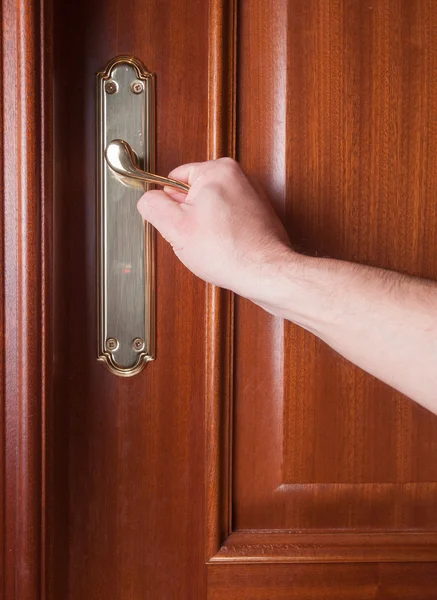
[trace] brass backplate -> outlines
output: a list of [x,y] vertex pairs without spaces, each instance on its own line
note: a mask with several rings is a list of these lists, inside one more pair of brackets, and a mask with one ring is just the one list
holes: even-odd
[[122,183],[108,166],[105,159],[105,149],[113,139],[122,139],[129,143],[136,155],[139,167],[148,171],[154,171],[155,140],[154,77],[137,58],[126,56],[120,56],[111,60],[104,71],[97,74],[97,241],[98,279],[98,360],[103,361],[112,373],[121,376],[131,376],[140,372],[149,361],[154,359],[155,349],[155,247],[154,230],[150,224],[144,223],[135,206],[143,192]]

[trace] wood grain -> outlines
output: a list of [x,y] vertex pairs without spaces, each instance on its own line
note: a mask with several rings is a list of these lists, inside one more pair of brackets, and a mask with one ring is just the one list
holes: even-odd
[[[393,269],[425,277],[437,278],[436,243],[436,213],[433,188],[437,172],[435,154],[437,141],[435,96],[437,49],[435,42],[436,7],[432,3],[420,1],[408,3],[350,3],[337,0],[331,3],[293,3],[293,34],[288,37],[289,70],[288,79],[290,90],[299,84],[306,101],[301,103],[294,94],[287,105],[288,157],[287,183],[289,191],[287,220],[293,239],[306,251]],[[340,358],[309,335],[289,325],[285,345],[290,374],[283,393],[289,398],[284,416],[284,482],[317,483],[419,482],[436,481],[437,475],[437,447],[437,419]]]
[[[269,492],[281,485],[282,453],[283,449],[282,428],[284,393],[284,378],[288,377],[284,356],[284,321],[273,317],[248,301],[236,297],[235,310],[234,424],[234,464],[233,529],[269,527],[268,518],[262,519],[270,499]],[[284,127],[286,114],[286,100],[290,92],[287,86],[287,2],[270,0],[262,3],[241,2],[239,17],[238,103],[238,120],[237,155],[244,169],[254,181],[265,189],[280,215],[284,216],[286,201],[286,132]]]
[[110,598],[267,600],[319,598],[425,600],[436,597],[437,419],[342,360],[311,336],[247,303],[230,295],[200,282],[180,265],[168,245],[158,239],[158,360],[133,380],[119,380],[98,365],[95,356],[95,254],[94,76],[113,55],[135,53],[157,76],[157,170],[165,175],[176,164],[236,153],[252,179],[264,186],[298,246],[305,252],[334,256],[436,278],[437,98],[437,9],[432,0],[415,0],[409,3],[296,0],[220,0],[180,2],[135,0],[55,1],[52,23],[51,1],[3,0],[1,39],[1,212],[0,393],[0,596],[6,600],[81,600]]
[[[436,4],[423,0],[406,3],[295,0],[275,3],[241,0],[239,20],[239,46],[238,157],[248,174],[263,185],[286,223],[293,242],[304,252],[394,269],[437,279],[437,215],[435,199],[437,171]],[[437,418],[345,361],[310,334],[290,324],[282,324],[239,298],[235,305],[234,484],[234,529],[314,529],[328,528],[407,531],[414,528],[435,530],[437,525]]]
[[[233,335],[233,295],[229,292],[208,284],[206,296],[206,334],[205,353],[206,387],[205,392],[206,408],[206,501],[207,505],[206,542],[206,560],[218,552],[222,543],[228,536],[232,528],[231,485],[232,397]],[[213,160],[225,156],[235,157],[236,111],[236,37],[237,31],[236,12],[237,0],[210,0],[209,7],[208,114],[208,159]]]
[[43,18],[41,3],[36,0],[4,0],[1,7],[2,21],[1,39],[2,71],[1,129],[2,133],[2,222],[3,226],[2,309],[2,393],[1,397],[2,447],[4,451],[1,462],[2,472],[2,535],[1,592],[3,597],[9,599],[35,600],[41,597],[42,538],[41,525],[42,490],[41,471],[42,383],[41,364],[42,314],[41,267],[43,258],[41,250],[42,211],[46,198],[44,184],[40,176],[42,131],[41,96],[43,89],[41,78],[41,58]]
[[[41,440],[41,529],[42,533],[41,548],[41,599],[46,600],[58,596],[51,582],[63,579],[64,573],[62,569],[56,570],[57,560],[54,542],[54,532],[59,522],[59,509],[62,516],[62,491],[53,486],[56,457],[62,454],[62,442],[53,438],[55,405],[53,395],[54,366],[53,355],[53,329],[54,317],[53,294],[54,287],[53,276],[54,266],[53,235],[54,229],[53,216],[54,176],[53,125],[54,118],[53,107],[53,25],[52,2],[46,0],[40,3],[40,31],[41,39],[39,51],[40,55],[41,81],[40,101],[41,105],[41,148],[40,161],[41,187],[44,193],[41,205],[41,231],[40,236],[41,258]],[[63,535],[65,540],[68,532],[64,528]]]
[[[331,600],[418,600],[434,600],[437,583],[437,563],[413,564],[382,564],[340,565],[208,565],[208,600],[312,600],[316,599]],[[420,580],[420,591],[418,594],[418,584]]]
[[[0,571],[0,590],[4,598],[6,583],[6,570],[5,557],[6,553],[5,536],[6,521],[5,518],[6,474],[6,458],[5,454],[6,438],[5,415],[5,336],[4,318],[5,310],[4,283],[4,272],[2,268],[0,271],[0,288],[1,292],[0,299],[0,541],[0,564],[2,567]],[[4,174],[4,136],[3,133],[0,137],[0,192],[2,200],[2,209],[0,212],[0,255],[1,265],[4,265],[4,231],[5,227],[4,218],[5,195]],[[2,22],[1,28],[0,59],[0,80],[2,83],[2,92],[4,89],[4,64],[3,60],[4,48],[3,20]],[[4,126],[4,104],[3,93],[0,93],[0,103],[1,125],[2,133]]]
[[[5,560],[6,550],[5,537],[6,521],[5,516],[6,512],[5,507],[6,485],[6,460],[5,449],[6,443],[5,408],[5,331],[4,322],[5,308],[4,285],[4,269],[0,270],[0,288],[1,292],[0,299],[0,541],[0,564],[2,567],[0,571],[0,590],[4,598],[6,583],[6,567]],[[2,209],[0,212],[0,255],[1,265],[4,265],[5,256],[4,239],[4,233],[5,225],[4,221],[5,193],[4,170],[4,136],[3,132],[4,124],[4,99],[2,93],[0,93],[0,104],[1,126],[2,134],[0,137],[0,190],[2,202]],[[4,43],[3,20],[2,21],[1,27],[0,60],[0,80],[2,83],[2,92],[4,89],[4,63],[3,59],[4,49]],[[2,14],[4,8],[2,4]]]
[[[55,417],[54,434],[59,452],[55,486],[63,499],[54,542],[58,555],[52,569],[53,599],[170,598],[190,599],[205,596],[205,339],[206,286],[180,264],[169,245],[160,238],[157,242],[157,358],[141,374],[130,379],[118,379],[97,363],[95,353],[96,326],[95,295],[95,178],[94,99],[95,75],[114,56],[127,53],[137,56],[156,77],[157,101],[157,172],[165,174],[181,163],[206,159],[208,150],[208,4],[200,2],[98,0],[94,2],[79,0],[73,4],[56,2],[54,7],[55,153],[57,158],[55,173],[55,380],[54,401],[58,407]],[[63,576],[55,581],[58,568]]]

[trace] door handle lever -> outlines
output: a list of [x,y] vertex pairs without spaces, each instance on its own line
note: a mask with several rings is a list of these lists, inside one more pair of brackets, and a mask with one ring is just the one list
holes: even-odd
[[188,193],[190,189],[188,185],[173,179],[161,176],[144,171],[138,167],[136,155],[131,147],[126,141],[120,139],[116,139],[108,144],[105,153],[106,160],[109,166],[122,180],[127,185],[131,187],[144,188],[144,183],[151,183],[156,185],[173,187],[184,193]]

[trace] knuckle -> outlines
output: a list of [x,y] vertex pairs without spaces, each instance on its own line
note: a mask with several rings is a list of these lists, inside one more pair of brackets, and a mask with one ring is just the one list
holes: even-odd
[[230,157],[224,157],[218,160],[224,165],[231,168],[238,168],[239,170],[239,165],[237,161]]
[[219,160],[221,168],[225,169],[229,176],[236,176],[242,173],[241,167],[240,166],[238,162],[232,158],[228,157],[226,157]]

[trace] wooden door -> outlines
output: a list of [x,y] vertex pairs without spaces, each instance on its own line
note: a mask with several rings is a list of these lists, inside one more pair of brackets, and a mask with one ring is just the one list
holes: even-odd
[[309,333],[269,315],[251,303],[204,284],[181,266],[164,240],[157,239],[157,359],[131,379],[117,378],[96,361],[95,75],[117,54],[133,54],[157,75],[157,173],[165,174],[181,163],[235,154],[248,175],[265,187],[298,247],[304,252],[389,268],[437,279],[437,4],[431,0],[84,0],[2,0],[3,159],[2,282],[2,428],[0,432],[1,588],[4,600],[128,600],[437,599],[437,418],[342,359]]

